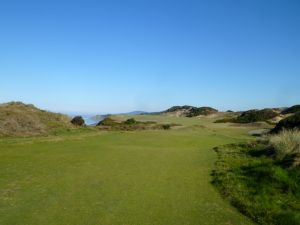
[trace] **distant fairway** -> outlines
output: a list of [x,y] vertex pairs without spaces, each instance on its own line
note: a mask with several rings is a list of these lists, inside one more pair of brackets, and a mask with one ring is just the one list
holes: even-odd
[[0,141],[0,225],[7,225],[182,225],[246,225],[252,223],[221,198],[219,194],[211,184],[211,173],[216,156],[212,148],[219,145],[240,141],[250,138],[247,134],[248,128],[239,128],[221,124],[212,124],[213,119],[197,119],[177,118],[158,116],[137,116],[138,119],[180,123],[185,126],[166,131],[105,132],[65,135],[56,137],[25,139],[4,139]]

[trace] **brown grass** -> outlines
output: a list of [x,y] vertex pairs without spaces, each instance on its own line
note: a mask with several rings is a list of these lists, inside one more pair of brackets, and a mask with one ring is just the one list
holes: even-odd
[[25,136],[46,134],[56,129],[67,128],[71,128],[72,126],[70,123],[70,118],[62,114],[49,112],[44,110],[41,110],[32,105],[24,104],[20,102],[11,102],[11,103],[0,104],[0,136]]

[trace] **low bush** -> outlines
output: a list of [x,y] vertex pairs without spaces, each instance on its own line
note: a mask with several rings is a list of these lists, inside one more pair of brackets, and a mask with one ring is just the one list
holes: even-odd
[[160,130],[162,129],[167,130],[171,129],[172,126],[178,126],[178,124],[157,124],[156,122],[150,121],[141,122],[143,121],[137,121],[133,118],[131,118],[121,122],[116,121],[109,117],[97,123],[98,128],[102,129],[103,130],[122,130],[126,131],[143,130]]
[[85,126],[85,122],[83,118],[80,116],[75,116],[71,121],[72,124],[78,126]]
[[97,126],[112,126],[117,125],[117,122],[111,118],[109,117],[108,117],[104,119],[97,124]]
[[215,123],[228,123],[236,121],[235,120],[235,118],[222,118],[224,119],[219,119],[214,122]]
[[124,124],[129,125],[135,124],[138,122],[133,118],[131,118],[127,120],[124,122]]
[[169,124],[163,124],[162,127],[164,130],[167,130],[171,129],[171,125]]

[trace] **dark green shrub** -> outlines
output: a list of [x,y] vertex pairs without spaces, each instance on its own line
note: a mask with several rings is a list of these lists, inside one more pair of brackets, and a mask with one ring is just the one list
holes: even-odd
[[131,118],[127,120],[124,122],[124,124],[129,125],[137,124],[137,121],[133,118]]
[[71,121],[72,124],[78,126],[85,126],[85,122],[83,118],[80,116],[75,116]]
[[164,130],[169,130],[171,127],[171,125],[169,124],[163,124],[162,127]]

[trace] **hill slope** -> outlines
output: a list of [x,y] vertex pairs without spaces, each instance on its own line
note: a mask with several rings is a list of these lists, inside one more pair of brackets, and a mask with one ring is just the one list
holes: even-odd
[[19,102],[9,102],[11,103],[0,104],[0,136],[23,136],[36,135],[47,134],[54,131],[58,129],[69,128],[73,127],[70,122],[70,118],[62,114],[54,113],[39,109],[32,105]]
[[210,107],[197,107],[185,105],[186,106],[174,106],[163,112],[163,113],[180,117],[181,116],[188,117],[205,116],[213,114],[218,112],[219,111],[215,109]]
[[283,130],[284,129],[299,129],[300,131],[300,112],[299,112],[292,115],[280,121],[272,131],[272,133],[277,133]]
[[300,105],[295,105],[293,106],[288,108],[282,111],[282,114],[288,114],[300,112]]
[[234,122],[241,123],[245,123],[260,122],[269,120],[275,118],[279,114],[272,109],[263,109],[261,110],[251,110],[244,112],[239,116],[236,118]]
[[249,123],[262,122],[266,122],[270,123],[276,120],[281,120],[280,114],[275,110],[266,108],[266,109],[259,110],[253,109],[255,110],[249,110],[241,113],[240,115],[232,114],[228,117],[214,121],[217,123],[224,123],[228,122],[237,123]]

